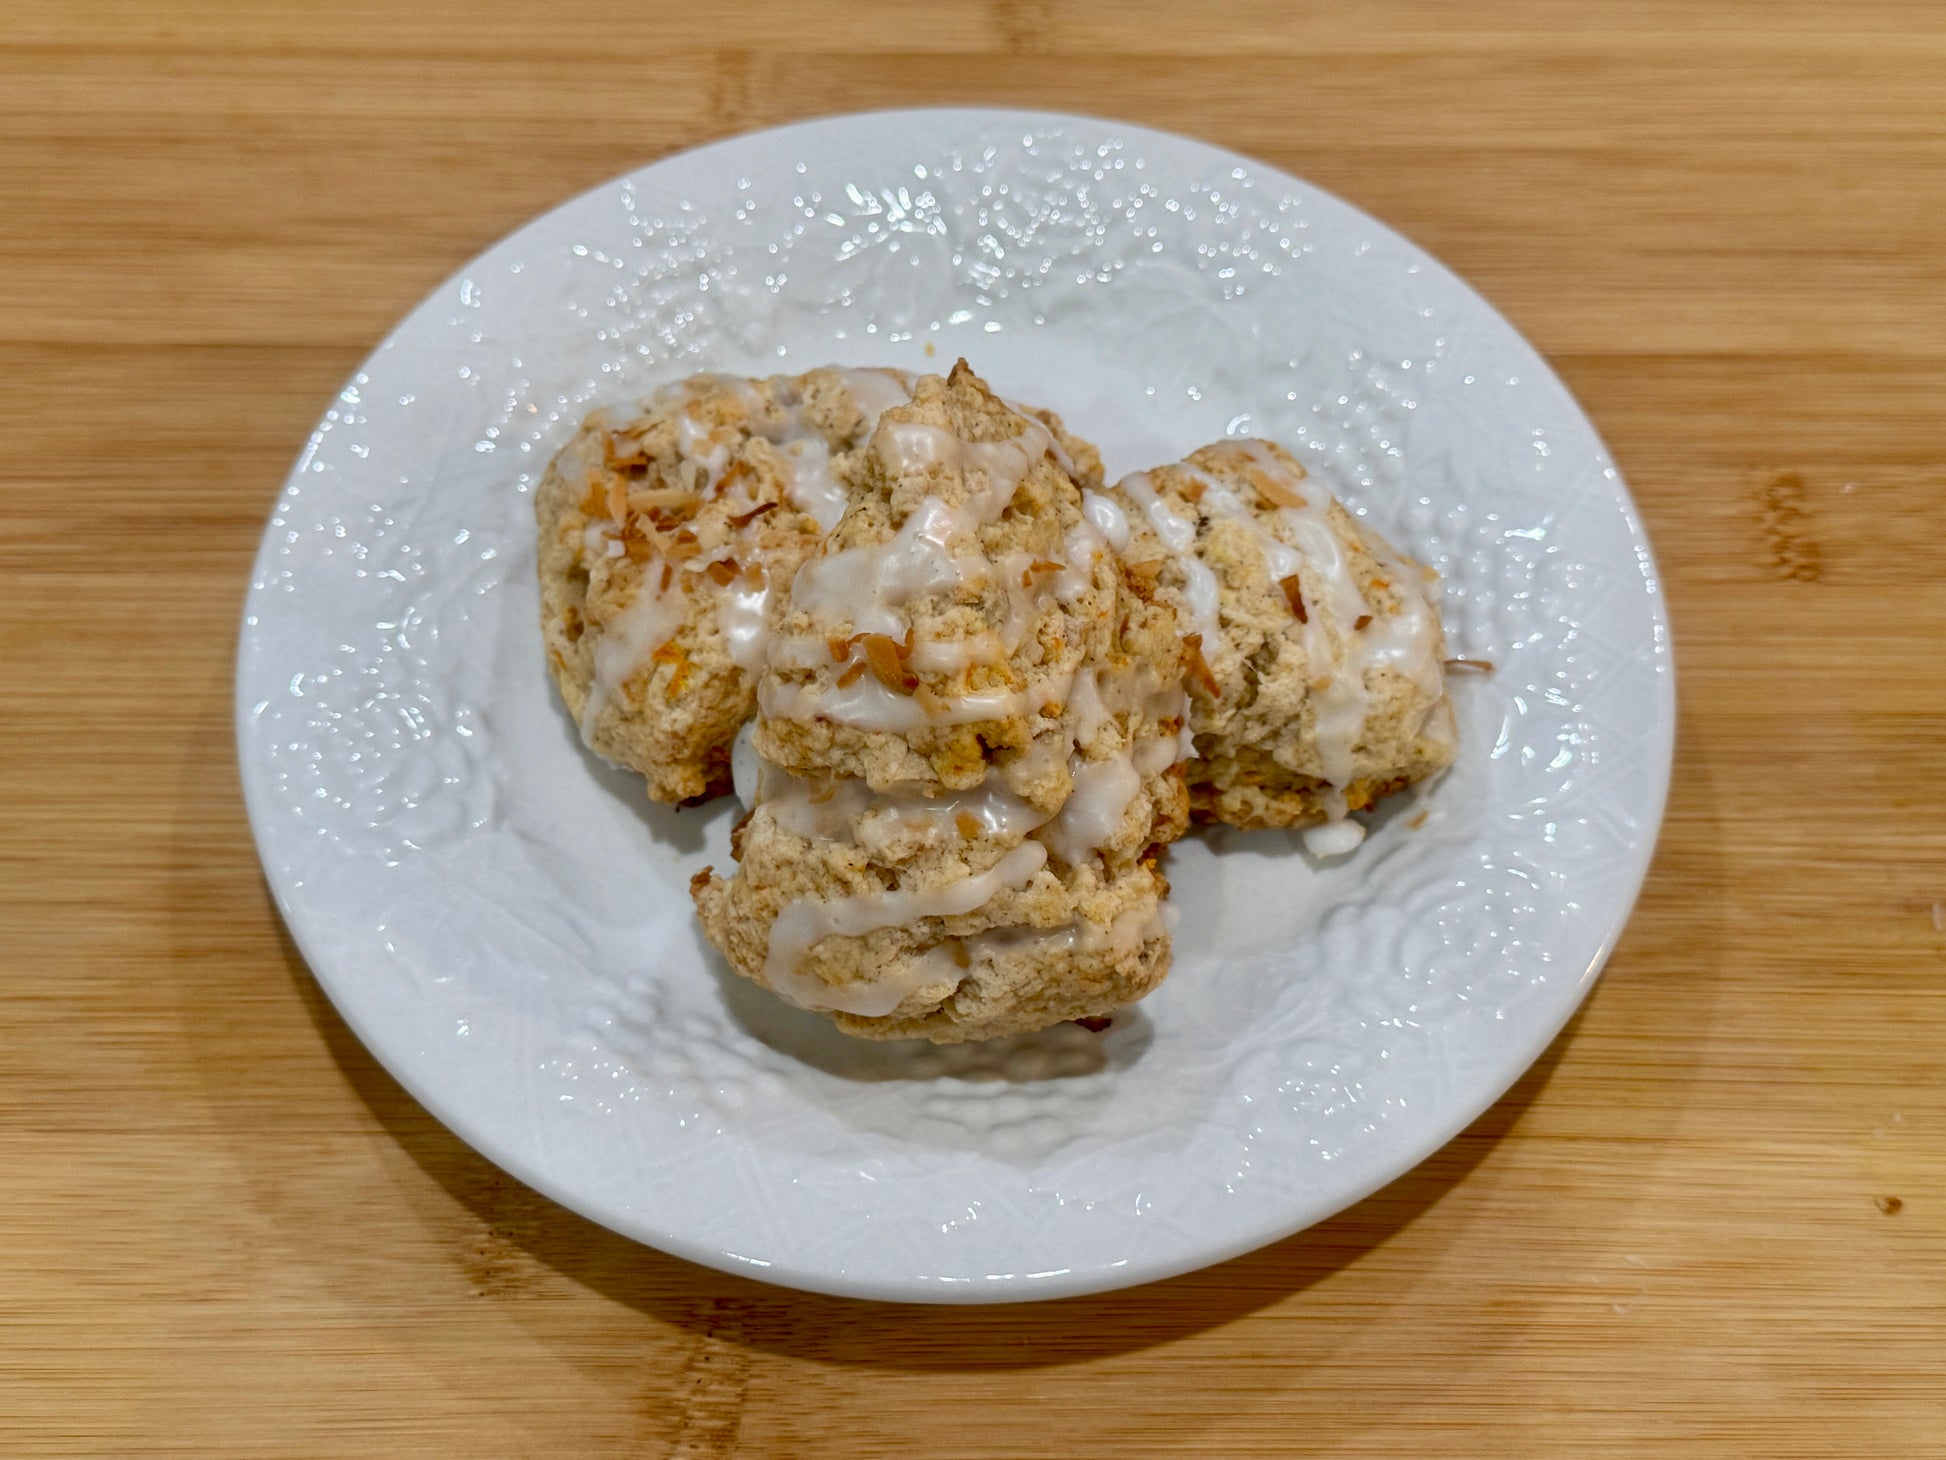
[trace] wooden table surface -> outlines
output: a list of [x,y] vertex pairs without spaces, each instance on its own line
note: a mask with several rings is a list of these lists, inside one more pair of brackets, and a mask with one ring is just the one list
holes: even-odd
[[[25,1453],[900,1456],[1379,1454],[1946,1454],[1946,41],[1938,3],[1595,3],[1591,0],[1345,3],[986,0],[726,5],[0,0],[0,958],[0,1448]],[[1208,137],[1321,183],[1403,230],[1475,282],[1550,356],[1606,435],[1649,521],[1675,625],[1682,717],[1669,822],[1633,923],[1582,1016],[1509,1096],[1419,1171],[1312,1231],[1207,1272],[1100,1298],[986,1311],[901,1308],[798,1295],[693,1267],[616,1237],[520,1187],[446,1133],[375,1065],[318,992],[266,896],[240,803],[230,719],[233,631],[264,516],[311,424],[364,353],[449,270],[529,216],[602,179],[703,139],[826,111],[947,101],[1092,110]]]

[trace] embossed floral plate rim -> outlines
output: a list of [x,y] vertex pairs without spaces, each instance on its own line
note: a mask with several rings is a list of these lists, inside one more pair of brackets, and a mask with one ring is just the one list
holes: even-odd
[[[1674,683],[1655,567],[1627,493],[1580,408],[1518,332],[1435,260],[1345,203],[1245,156],[1124,123],[1042,113],[940,110],[842,115],[717,142],[593,189],[514,233],[434,291],[355,374],[294,467],[260,552],[238,654],[238,745],[250,817],[273,894],[313,972],[361,1040],[434,1115],[494,1162],[582,1214],[683,1258],[789,1285],[852,1296],[963,1302],[1062,1297],[1166,1277],[1250,1250],[1330,1215],[1413,1167],[1500,1097],[1571,1017],[1615,943],[1646,872],[1669,781]],[[1327,868],[1259,838],[1171,857],[1186,924],[1171,981],[1099,1042],[1069,1030],[995,1052],[916,1053],[851,1043],[708,966],[675,889],[723,846],[724,816],[681,822],[632,809],[627,786],[572,750],[541,682],[524,490],[584,406],[691,368],[801,369],[836,358],[922,366],[966,352],[1005,389],[1056,405],[1124,471],[1229,432],[1276,434],[1397,541],[1443,567],[1457,651],[1502,655],[1500,675],[1456,690],[1478,754],[1416,805],[1384,818],[1360,856]],[[1281,325],[1292,329],[1227,377],[1217,360]],[[646,920],[614,911],[650,885],[661,899]],[[529,886],[559,862],[569,891]],[[1488,909],[1469,923],[1454,878]],[[550,348],[577,362],[548,378]]]

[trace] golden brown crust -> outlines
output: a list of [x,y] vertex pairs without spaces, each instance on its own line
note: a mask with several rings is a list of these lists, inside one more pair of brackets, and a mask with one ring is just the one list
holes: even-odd
[[[1415,677],[1387,663],[1347,671],[1359,636],[1404,607],[1395,575],[1421,572],[1336,501],[1314,504],[1302,493],[1323,494],[1289,455],[1270,443],[1225,442],[1197,450],[1185,462],[1141,474],[1162,508],[1194,529],[1193,558],[1211,574],[1217,618],[1214,633],[1190,608],[1193,595],[1185,564],[1160,538],[1127,481],[1110,490],[1135,527],[1126,555],[1133,573],[1156,582],[1158,595],[1176,607],[1194,644],[1187,678],[1196,751],[1187,773],[1195,818],[1247,828],[1301,826],[1324,821],[1340,795],[1349,811],[1363,809],[1390,792],[1436,774],[1451,763],[1455,745],[1451,707],[1435,675]],[[1327,776],[1318,730],[1322,686],[1346,671],[1359,675],[1366,703],[1348,771],[1335,786]],[[1289,527],[1283,508],[1312,504],[1364,605],[1354,617],[1306,607],[1306,596],[1319,594],[1313,545]],[[1278,572],[1264,545],[1265,533],[1307,563],[1296,573]],[[1444,645],[1434,616],[1429,653],[1435,669]],[[1236,502],[1248,509],[1247,520],[1229,511]]]

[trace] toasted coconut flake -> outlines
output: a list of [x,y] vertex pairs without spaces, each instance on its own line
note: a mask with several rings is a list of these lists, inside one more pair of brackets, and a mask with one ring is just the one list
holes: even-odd
[[1178,489],[1178,494],[1186,501],[1192,504],[1199,504],[1206,492],[1207,486],[1200,478],[1192,478],[1189,482]]
[[1277,582],[1282,591],[1293,615],[1301,623],[1308,623],[1308,614],[1302,597],[1300,577],[1294,573]]
[[611,475],[606,482],[605,493],[606,509],[609,519],[619,524],[626,522],[628,515],[628,495],[626,478]]
[[721,496],[730,485],[744,479],[754,477],[754,473],[745,461],[740,458],[731,463],[712,488],[714,495]]
[[828,650],[834,663],[842,664],[849,658],[852,642],[850,638],[840,635],[829,635],[826,641]]
[[707,565],[705,571],[712,581],[719,586],[726,587],[735,581],[740,571],[739,564],[732,558],[715,561]]
[[981,822],[969,812],[962,810],[955,815],[955,826],[961,836],[969,840],[976,838],[981,830]]
[[900,694],[911,695],[919,684],[918,676],[905,664],[905,648],[896,640],[884,634],[863,634],[858,637],[865,653],[865,661],[872,673],[882,684]]
[[625,429],[606,433],[603,439],[604,464],[613,467],[623,467],[643,459],[643,444],[638,434],[633,431]]
[[862,676],[866,668],[866,662],[861,659],[854,662],[840,674],[835,683],[839,689],[848,688]]
[[624,553],[632,562],[647,563],[656,557],[654,546],[644,538],[636,534],[629,534],[621,540]]
[[1138,562],[1124,562],[1123,566],[1126,577],[1133,583],[1143,589],[1152,590],[1157,582],[1158,576],[1164,564],[1162,558],[1154,558]]
[[777,509],[781,505],[773,500],[759,504],[747,512],[735,516],[730,519],[733,526],[740,529],[767,513]]
[[675,570],[673,564],[664,562],[662,570],[658,592],[667,592],[674,580]]
[[1369,614],[1361,614],[1354,620],[1353,627],[1354,631],[1361,631],[1368,627],[1373,620],[1373,616]]
[[677,517],[690,515],[700,507],[701,499],[695,493],[680,489],[662,488],[639,488],[626,492],[626,503],[630,510],[644,515]]
[[686,527],[677,531],[669,540],[665,549],[666,555],[674,562],[684,562],[698,555],[701,550],[700,543],[693,531]]
[[1182,641],[1186,650],[1186,672],[1204,687],[1211,697],[1217,697],[1220,692],[1218,683],[1202,652],[1202,634],[1193,633],[1183,637]]
[[1261,497],[1274,507],[1296,509],[1303,509],[1309,505],[1305,498],[1268,473],[1254,471],[1250,476]]

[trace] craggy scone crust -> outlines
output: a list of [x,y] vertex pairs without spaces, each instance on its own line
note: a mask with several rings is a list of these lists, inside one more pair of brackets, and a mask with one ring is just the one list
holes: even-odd
[[[893,372],[820,369],[801,376],[754,380],[725,376],[692,376],[638,404],[596,410],[549,465],[536,492],[543,631],[550,670],[586,741],[599,754],[643,773],[653,800],[679,803],[728,791],[730,742],[756,706],[752,657],[738,664],[729,627],[739,612],[762,620],[767,590],[787,581],[824,535],[819,516],[836,517],[827,480],[863,442],[879,402],[909,395],[909,378]],[[611,681],[590,713],[603,640],[611,640]],[[648,631],[622,646],[633,613]]]
[[[964,789],[996,769],[1020,794],[1052,807],[1067,793],[1058,760],[1045,750],[1062,738],[1061,688],[1108,643],[1118,606],[1118,575],[1111,555],[1096,561],[1087,590],[1064,604],[1041,594],[1025,603],[1014,578],[1065,558],[1067,537],[1083,521],[1079,486],[1051,448],[1026,465],[1003,513],[955,550],[983,557],[994,571],[911,597],[900,606],[899,619],[919,640],[955,641],[987,634],[1019,639],[1006,655],[939,672],[908,665],[917,683],[908,693],[922,706],[979,694],[1013,697],[1018,703],[991,718],[892,732],[843,723],[828,713],[797,713],[800,708],[878,689],[847,676],[869,645],[780,668],[775,655],[763,678],[755,744],[765,759],[795,773],[861,778],[879,789],[915,785]],[[894,446],[899,426],[941,429],[962,443],[1009,443],[1022,439],[1025,422],[961,361],[949,378],[922,377],[912,402],[884,412],[870,446],[850,463],[852,498],[846,514],[816,556],[827,559],[888,543],[926,499],[962,511],[991,488],[987,471],[936,459],[902,466]],[[807,604],[801,583],[780,614],[779,637],[805,644],[844,643],[861,632],[855,617]],[[835,579],[848,572],[842,561],[828,570]]]
[[[1159,597],[1176,609],[1195,650],[1187,680],[1195,753],[1187,769],[1194,816],[1243,828],[1301,826],[1324,821],[1334,788],[1351,811],[1446,768],[1455,752],[1454,715],[1442,681],[1443,631],[1425,596],[1432,575],[1398,553],[1313,481],[1283,449],[1269,442],[1223,441],[1200,449],[1183,462],[1126,478],[1109,492],[1126,510],[1134,532],[1125,556],[1132,572],[1153,579]],[[1321,748],[1320,711],[1334,676],[1357,675],[1363,686],[1363,722],[1333,780]],[[1152,503],[1193,529],[1193,547],[1174,552],[1155,530]],[[1192,557],[1214,576],[1216,625],[1192,603]],[[1263,533],[1301,558],[1295,574],[1276,577]],[[1389,657],[1371,653],[1373,635],[1389,634],[1412,651]],[[1342,558],[1335,592],[1321,556]],[[1321,554],[1315,532],[1327,530],[1336,551]],[[1313,537],[1288,507],[1302,502]]]
[[[1046,864],[967,914],[922,917],[853,936],[827,935],[800,959],[792,981],[767,979],[765,968],[773,928],[784,909],[798,899],[820,902],[885,892],[888,880],[907,893],[938,890],[992,870],[1021,844],[960,835],[952,815],[908,811],[902,819],[906,846],[894,857],[880,836],[808,837],[791,833],[762,805],[738,834],[739,868],[730,880],[701,872],[692,889],[706,935],[738,972],[798,1002],[819,1006],[846,1032],[871,1039],[918,1038],[949,1044],[1029,1032],[1067,1020],[1104,1017],[1146,995],[1169,970],[1169,946],[1162,901],[1169,890],[1152,854],[1116,867],[1100,859],[1076,868]],[[863,1014],[838,1008],[852,992],[888,989],[898,1000],[889,1014]]]
[[[1026,462],[1004,512],[952,540],[961,572],[954,583],[901,601],[902,655],[867,665],[827,601],[807,610],[793,595],[780,614],[780,642],[832,643],[826,663],[769,672],[753,742],[768,762],[755,808],[734,839],[739,866],[732,877],[700,873],[692,888],[707,935],[740,973],[866,1037],[963,1041],[1031,1031],[1063,1020],[1104,1017],[1149,992],[1170,964],[1159,847],[1182,833],[1188,817],[1180,754],[1182,649],[1174,614],[1146,582],[1132,580],[1085,522],[1072,445]],[[942,428],[964,443],[1020,439],[1027,425],[962,364],[948,380],[922,378],[912,406],[888,410],[854,468],[859,475],[847,515],[821,553],[888,543],[926,499],[964,507],[990,486],[977,462],[912,462],[894,440],[903,424]],[[1016,699],[1010,713],[961,725],[922,725],[896,732],[831,722],[816,710],[847,673],[884,675],[908,701],[924,686],[938,706],[997,686]],[[793,941],[789,925],[842,905],[922,909],[857,932],[831,931]],[[968,668],[924,672],[911,645],[1019,640],[1006,654]],[[933,901],[975,886],[976,900],[941,912]]]

